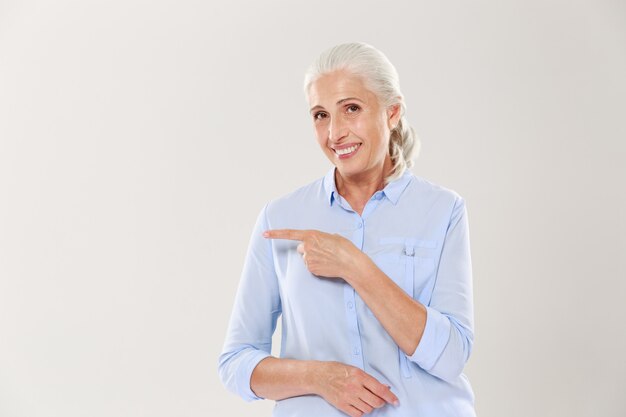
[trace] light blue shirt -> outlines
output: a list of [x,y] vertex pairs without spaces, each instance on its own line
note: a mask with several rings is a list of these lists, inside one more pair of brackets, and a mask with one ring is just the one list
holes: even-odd
[[[337,191],[332,167],[326,176],[268,203],[259,214],[250,241],[222,354],[219,359],[219,374],[225,386],[248,401],[259,399],[249,387],[252,370],[263,359],[270,356],[272,336],[279,316],[282,322],[281,358],[342,362],[360,368],[391,388],[400,401],[398,407],[388,404],[368,415],[373,417],[392,416],[475,416],[473,390],[462,371],[471,353],[473,341],[473,304],[471,263],[467,212],[464,200],[456,192],[434,184],[406,170],[403,175],[373,195],[360,216]],[[320,278],[309,272],[297,250],[298,241],[263,238],[262,234],[266,229],[315,229],[344,236],[371,258],[380,269],[410,295],[427,307],[427,318],[423,335],[414,353],[408,357],[397,345],[353,288],[342,279]],[[276,401],[273,417],[343,417],[347,416],[317,395],[307,395]]]

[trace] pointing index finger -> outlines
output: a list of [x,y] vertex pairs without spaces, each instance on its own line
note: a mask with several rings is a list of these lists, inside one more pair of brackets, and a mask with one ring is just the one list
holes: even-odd
[[302,240],[307,236],[308,231],[304,230],[292,229],[276,229],[274,230],[268,230],[263,233],[264,238],[276,239]]

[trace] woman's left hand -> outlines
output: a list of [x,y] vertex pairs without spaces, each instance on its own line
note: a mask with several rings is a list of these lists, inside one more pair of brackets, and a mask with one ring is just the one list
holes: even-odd
[[262,236],[272,239],[284,239],[301,241],[296,250],[302,254],[307,269],[316,276],[331,278],[342,278],[347,281],[356,272],[364,254],[349,240],[338,234],[331,234],[315,230],[279,229],[265,231]]

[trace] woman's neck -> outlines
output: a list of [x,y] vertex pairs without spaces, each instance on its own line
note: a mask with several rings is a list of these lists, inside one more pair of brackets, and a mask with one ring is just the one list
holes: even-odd
[[363,172],[350,176],[342,175],[337,168],[335,171],[335,181],[338,193],[349,201],[355,201],[360,205],[365,203],[378,191],[383,189],[385,185],[383,180],[391,173],[392,163],[388,156],[381,167],[372,170],[368,172]]

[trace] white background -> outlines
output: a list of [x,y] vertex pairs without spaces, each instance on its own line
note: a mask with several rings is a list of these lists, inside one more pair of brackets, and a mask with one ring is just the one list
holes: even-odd
[[323,176],[330,165],[316,144],[301,88],[305,67],[323,50],[342,41],[365,41],[382,50],[398,68],[409,116],[424,145],[413,172],[463,195],[468,206],[475,287],[476,343],[466,372],[476,392],[476,406],[479,416],[626,416],[626,325],[626,167],[626,5],[624,1],[376,1],[120,1],[0,1],[0,417],[77,416],[269,416],[273,402],[246,403],[220,386],[216,367],[252,226],[260,209],[268,201]]

